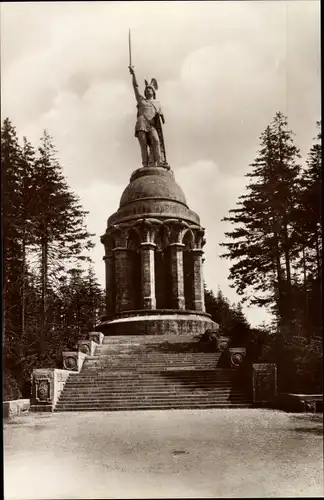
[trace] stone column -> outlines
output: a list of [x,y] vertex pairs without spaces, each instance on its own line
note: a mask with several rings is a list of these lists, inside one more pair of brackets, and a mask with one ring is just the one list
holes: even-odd
[[193,267],[193,302],[194,310],[205,312],[204,287],[202,267],[202,259],[203,251],[200,249],[192,249]]
[[113,250],[114,252],[115,268],[115,283],[116,297],[115,310],[117,313],[120,312],[134,309],[134,298],[132,292],[133,287],[129,259],[129,249],[122,247],[117,247]]
[[156,244],[149,242],[142,242],[141,245],[141,283],[142,291],[143,309],[156,309],[155,281],[155,250]]
[[102,258],[105,262],[106,282],[106,315],[109,317],[113,316],[114,312],[114,306],[113,295],[115,287],[114,278],[114,268],[113,253],[109,252]]
[[183,250],[185,245],[181,243],[170,243],[170,255],[171,277],[171,308],[178,309],[185,310],[184,284],[183,256]]

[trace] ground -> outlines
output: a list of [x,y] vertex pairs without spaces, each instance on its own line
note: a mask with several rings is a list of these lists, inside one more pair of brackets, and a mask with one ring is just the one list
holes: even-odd
[[4,426],[5,499],[33,499],[169,498],[218,497],[282,497],[323,496],[323,463],[322,414],[289,414],[277,411],[253,409],[216,409],[212,410],[189,410],[32,414],[7,421]]

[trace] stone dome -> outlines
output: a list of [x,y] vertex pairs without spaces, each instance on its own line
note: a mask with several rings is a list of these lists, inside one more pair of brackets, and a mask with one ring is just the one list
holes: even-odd
[[176,218],[184,220],[189,223],[200,224],[199,216],[188,207],[185,196],[182,190],[175,180],[172,170],[164,167],[142,167],[133,172],[130,179],[130,182],[122,194],[118,210],[108,218],[107,227],[116,224],[145,217],[160,218],[158,219]]
[[175,181],[172,171],[162,168],[150,167],[152,168],[143,168],[134,172],[130,180],[129,184],[124,191],[121,197],[120,206],[121,207],[133,202],[146,199],[155,199],[170,200],[187,205],[184,193],[177,183]]

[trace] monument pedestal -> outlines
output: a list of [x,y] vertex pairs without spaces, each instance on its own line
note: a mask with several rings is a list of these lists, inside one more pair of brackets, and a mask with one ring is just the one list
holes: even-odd
[[200,335],[209,329],[217,328],[216,324],[211,318],[209,314],[196,311],[186,311],[169,309],[165,310],[145,310],[129,311],[119,315],[113,320],[104,321],[96,327],[96,330],[106,335],[162,335],[166,333],[184,335]]

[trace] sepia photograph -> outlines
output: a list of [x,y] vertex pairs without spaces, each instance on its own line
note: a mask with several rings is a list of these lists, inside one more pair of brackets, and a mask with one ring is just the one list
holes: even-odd
[[5,500],[133,499],[152,498],[324,498],[323,447],[322,224],[321,67],[320,1],[316,0],[86,1],[1,2],[1,195],[3,464]]

